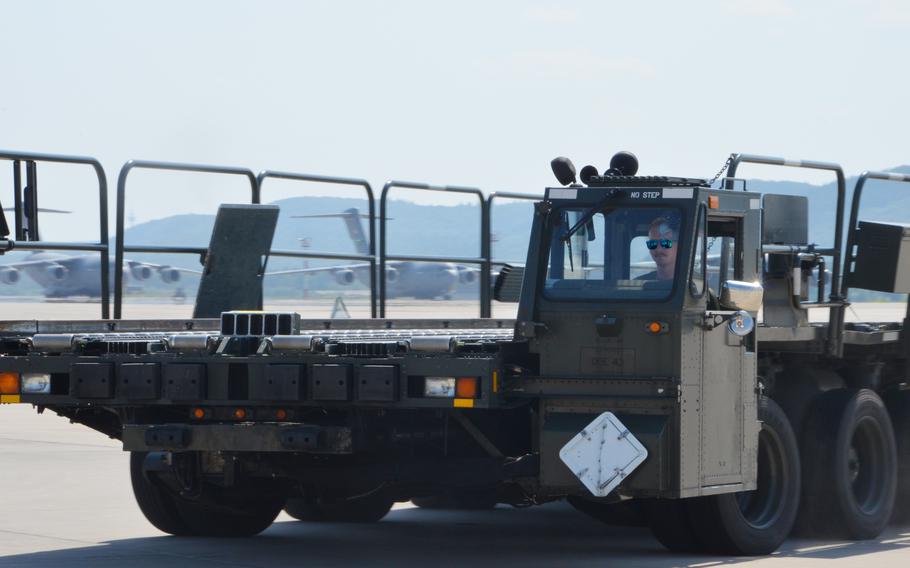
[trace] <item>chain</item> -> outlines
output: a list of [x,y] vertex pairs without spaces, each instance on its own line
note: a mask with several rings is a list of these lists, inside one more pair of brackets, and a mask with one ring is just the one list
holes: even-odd
[[708,183],[709,186],[712,186],[730,166],[735,158],[736,155],[731,153],[721,168],[717,173]]

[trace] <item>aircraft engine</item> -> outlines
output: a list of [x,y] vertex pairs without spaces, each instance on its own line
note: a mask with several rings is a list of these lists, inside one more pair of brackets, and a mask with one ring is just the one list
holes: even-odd
[[53,279],[57,281],[61,281],[65,279],[68,273],[68,269],[64,266],[59,264],[52,264],[46,267],[47,274]]
[[146,280],[151,277],[152,273],[152,269],[148,266],[144,265],[132,265],[130,269],[131,276],[136,280]]
[[335,276],[336,280],[339,284],[345,285],[349,285],[353,283],[355,279],[355,275],[353,271],[348,269],[343,269],[335,272]]
[[400,276],[399,272],[396,268],[386,266],[386,281],[390,283],[396,282],[399,280]]
[[158,270],[161,280],[166,283],[174,283],[180,280],[181,273],[176,269],[172,268],[168,266],[161,266]]
[[469,284],[474,283],[477,279],[477,271],[469,269],[460,269],[458,273],[460,283],[465,284]]
[[20,274],[18,269],[14,268],[0,268],[0,280],[3,284],[12,285],[17,283],[20,279]]

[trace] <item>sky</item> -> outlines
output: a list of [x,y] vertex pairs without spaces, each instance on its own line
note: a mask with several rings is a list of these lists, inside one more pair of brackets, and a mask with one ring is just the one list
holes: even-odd
[[[604,169],[615,151],[630,150],[639,156],[642,174],[712,177],[732,151],[841,162],[849,175],[910,163],[907,61],[910,57],[910,2],[899,0],[757,0],[637,2],[587,1],[332,2],[230,1],[64,2],[6,0],[0,22],[0,149],[93,155],[105,165],[112,194],[120,167],[131,158],[219,164],[365,178],[377,189],[389,178],[535,193],[554,183],[548,161],[559,154]],[[179,212],[213,212],[218,201],[245,201],[249,192],[240,179],[133,172],[126,207],[133,223]],[[73,209],[78,214],[54,221],[53,238],[83,235],[98,219],[90,172],[48,167],[41,175],[44,205]],[[826,175],[802,176],[790,170],[743,166],[743,176],[827,182]],[[265,189],[266,201],[301,193],[299,185],[277,183]],[[0,163],[0,200],[8,200],[12,171]]]

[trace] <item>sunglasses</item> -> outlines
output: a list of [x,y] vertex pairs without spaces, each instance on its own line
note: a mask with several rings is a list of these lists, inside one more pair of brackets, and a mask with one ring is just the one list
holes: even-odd
[[672,248],[673,244],[673,240],[669,239],[650,239],[646,241],[646,245],[649,250],[654,250],[658,248],[658,245],[663,248],[668,249]]

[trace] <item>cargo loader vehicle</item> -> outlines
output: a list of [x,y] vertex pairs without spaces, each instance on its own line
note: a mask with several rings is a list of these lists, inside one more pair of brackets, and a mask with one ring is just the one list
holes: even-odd
[[[714,180],[638,175],[635,156],[620,152],[603,174],[588,165],[578,181],[571,161],[558,157],[552,165],[559,182],[536,204],[525,265],[503,267],[492,288],[496,300],[518,302],[517,319],[377,319],[305,320],[295,313],[257,310],[225,303],[219,316],[182,320],[0,321],[0,402],[31,404],[120,440],[131,456],[131,480],[138,505],[154,527],[174,535],[251,536],[263,531],[282,510],[308,522],[366,522],[380,520],[397,501],[474,507],[535,505],[563,499],[598,519],[646,524],[670,550],[745,555],[769,554],[793,531],[842,538],[873,539],[892,521],[910,517],[910,338],[906,323],[844,323],[850,288],[910,293],[910,226],[858,220],[860,197],[867,178],[909,182],[909,176],[870,172],[859,178],[845,230],[846,185],[839,165],[741,154],[730,157],[727,177]],[[835,243],[828,249],[809,242],[807,198],[750,192],[735,170],[750,163],[809,168],[837,173]],[[202,281],[199,301],[257,284],[261,302],[261,278]],[[234,215],[278,215],[266,206],[249,206]],[[828,322],[811,323],[808,310],[827,310]]]

